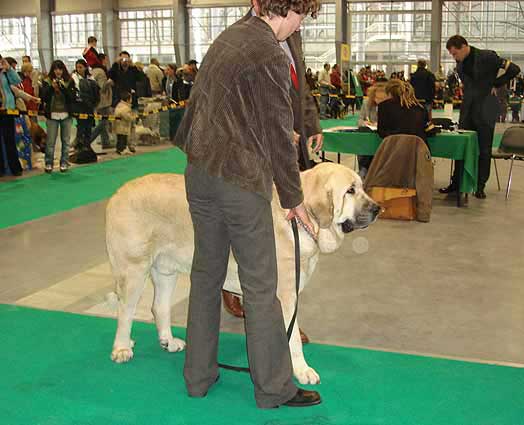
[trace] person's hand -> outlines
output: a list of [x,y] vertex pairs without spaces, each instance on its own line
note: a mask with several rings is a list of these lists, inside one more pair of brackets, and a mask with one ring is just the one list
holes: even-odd
[[296,133],[298,132],[293,131],[293,141],[295,145],[298,145],[300,142],[300,134]]
[[112,79],[108,79],[107,82],[108,85],[113,86],[114,86],[114,81]]
[[56,93],[57,92],[59,91],[59,85],[56,80],[52,80],[52,86]]
[[495,87],[494,86],[491,90],[491,95],[496,96],[497,96],[497,92]]
[[39,104],[41,103],[41,99],[37,97],[33,97],[33,99],[32,99],[35,103]]
[[308,149],[312,148],[315,153],[317,153],[322,149],[323,145],[323,134],[319,133],[308,138]]
[[316,234],[313,224],[310,219],[306,209],[303,202],[296,207],[291,209],[288,214],[286,218],[287,220],[291,220],[296,217],[297,217],[313,236]]

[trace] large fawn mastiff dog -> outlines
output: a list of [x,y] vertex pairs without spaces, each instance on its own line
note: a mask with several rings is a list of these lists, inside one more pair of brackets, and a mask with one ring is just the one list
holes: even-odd
[[[106,235],[107,247],[118,296],[118,325],[111,357],[117,363],[129,361],[133,356],[133,342],[130,337],[133,315],[149,274],[154,284],[154,300],[152,308],[161,347],[171,352],[182,351],[186,345],[183,340],[173,337],[171,327],[171,300],[178,273],[190,273],[194,246],[192,223],[186,199],[184,177],[176,174],[153,174],[131,181],[118,190],[108,203],[106,215]],[[320,253],[332,253],[340,247],[345,234],[357,229],[365,228],[376,220],[379,210],[378,205],[364,192],[361,179],[355,172],[343,166],[331,163],[323,163],[301,174],[305,205],[317,230],[318,241],[300,228],[300,258],[301,264],[300,291],[307,285],[315,269]],[[275,193],[272,205],[278,267],[278,285],[277,294],[282,306],[286,329],[294,312],[296,296],[294,241],[290,222],[286,220],[287,211],[281,208]],[[315,384],[320,382],[319,374],[305,362],[297,320],[293,330],[290,345],[294,374],[301,384]],[[224,289],[241,294],[241,289],[235,260],[231,255]]]

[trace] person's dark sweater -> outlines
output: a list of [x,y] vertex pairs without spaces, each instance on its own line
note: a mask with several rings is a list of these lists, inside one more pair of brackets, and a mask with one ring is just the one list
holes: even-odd
[[425,132],[426,125],[428,122],[428,112],[423,108],[418,106],[414,106],[409,109],[401,106],[399,100],[393,99],[389,99],[382,102],[378,105],[378,133],[381,139],[391,135],[402,134],[406,134],[415,135],[427,142],[427,136]]
[[109,77],[114,81],[115,85],[113,92],[113,105],[117,105],[120,100],[120,92],[128,92],[133,94],[133,106],[137,108],[137,94],[136,96],[137,83],[140,79],[139,70],[133,66],[129,66],[126,71],[118,62],[115,62],[109,72]]
[[414,89],[416,98],[420,100],[424,100],[428,104],[432,104],[434,98],[435,92],[435,76],[431,72],[424,68],[419,67],[416,72],[411,75],[410,82]]

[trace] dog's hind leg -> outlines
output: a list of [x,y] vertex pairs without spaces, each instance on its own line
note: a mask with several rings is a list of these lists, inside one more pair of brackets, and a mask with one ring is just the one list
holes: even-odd
[[177,276],[176,271],[169,274],[163,274],[154,267],[151,270],[151,275],[154,285],[154,300],[152,308],[152,312],[154,316],[158,332],[159,341],[162,348],[170,352],[175,352],[182,351],[185,347],[185,342],[181,339],[173,337],[171,327],[171,305],[173,292],[176,284]]
[[129,361],[133,356],[133,349],[134,343],[131,339],[131,331],[133,319],[138,302],[143,292],[146,282],[148,265],[141,263],[136,263],[128,266],[124,273],[120,275],[116,274],[116,290],[118,297],[118,325],[112,350],[111,359],[117,363],[121,363]]

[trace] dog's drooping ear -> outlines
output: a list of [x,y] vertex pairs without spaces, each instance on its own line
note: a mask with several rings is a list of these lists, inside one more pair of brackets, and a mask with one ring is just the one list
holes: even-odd
[[319,185],[315,185],[315,190],[311,192],[311,194],[305,202],[312,215],[318,222],[320,228],[325,229],[331,227],[334,217],[333,195],[331,190],[327,190],[326,188]]

